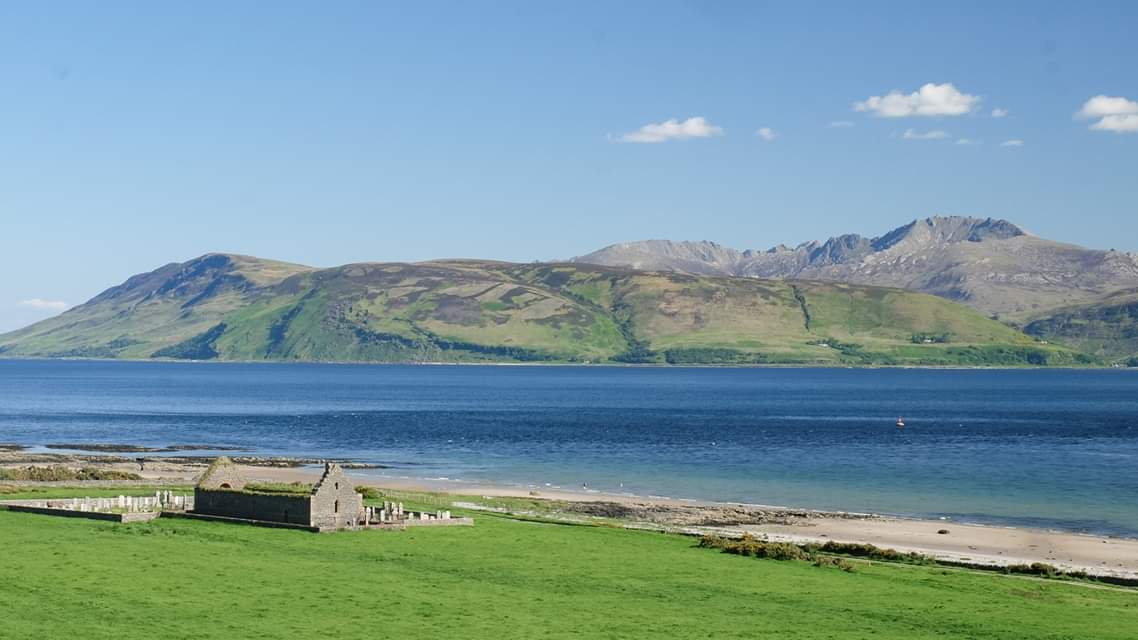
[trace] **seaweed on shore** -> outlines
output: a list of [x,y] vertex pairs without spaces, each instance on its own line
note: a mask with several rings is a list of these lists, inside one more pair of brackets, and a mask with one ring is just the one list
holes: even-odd
[[0,480],[13,481],[30,481],[43,482],[105,480],[141,480],[142,477],[134,473],[91,467],[84,467],[78,470],[62,466],[39,467],[30,466],[19,468],[6,468],[0,469]]
[[[248,466],[279,468],[294,468],[312,465],[319,465],[328,462],[338,462],[344,469],[382,469],[391,468],[386,465],[369,463],[342,461],[334,459],[301,457],[297,458],[287,457],[229,456],[230,460],[236,464]],[[192,465],[208,464],[214,460],[214,456],[153,456],[140,458],[145,463],[160,463]]]
[[564,511],[596,517],[636,520],[674,526],[727,526],[773,524],[792,524],[822,515],[847,519],[866,519],[874,516],[864,514],[836,513],[823,514],[811,510],[757,507],[742,505],[686,505],[651,503],[623,503],[608,501],[569,502],[560,507]]
[[238,451],[242,448],[223,445],[204,445],[194,444],[172,445],[164,447],[153,447],[131,444],[109,443],[51,443],[45,445],[45,448],[81,451],[117,453],[154,453],[207,450],[228,451]]

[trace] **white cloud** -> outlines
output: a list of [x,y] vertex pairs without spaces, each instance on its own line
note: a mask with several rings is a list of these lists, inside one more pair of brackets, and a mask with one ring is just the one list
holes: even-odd
[[1092,118],[1099,118],[1114,115],[1138,114],[1138,102],[1121,97],[1111,97],[1103,95],[1100,95],[1090,98],[1074,116],[1083,119]]
[[683,140],[695,138],[703,138],[721,135],[725,132],[721,127],[713,125],[704,118],[699,116],[689,118],[681,122],[675,118],[659,123],[654,123],[643,126],[639,130],[619,136],[615,141],[635,143],[660,143],[672,140]]
[[1110,131],[1118,133],[1138,133],[1138,114],[1129,114],[1127,115],[1109,115],[1104,117],[1099,121],[1089,127],[1094,130]]
[[982,141],[974,139],[964,138],[960,138],[955,141],[956,145],[969,146],[980,145]]
[[833,121],[829,123],[828,128],[847,128],[855,126],[855,123],[851,121],[846,121]]
[[70,305],[63,301],[49,300],[38,298],[19,300],[16,304],[17,306],[26,307],[42,310],[61,311],[68,309]]
[[950,137],[950,134],[942,130],[932,130],[925,132],[919,132],[910,128],[905,131],[902,135],[902,138],[908,140],[924,140],[945,139]]
[[990,114],[992,118],[1001,118],[1005,117],[1009,114],[1009,110],[1002,108],[994,108]]
[[770,128],[766,127],[762,127],[756,131],[756,135],[765,141],[769,142],[773,140],[778,137],[778,134]]
[[1131,133],[1138,132],[1138,102],[1122,97],[1114,97],[1103,95],[1098,95],[1087,100],[1079,111],[1075,113],[1075,118],[1082,119],[1099,119],[1088,128],[1093,130],[1108,131],[1119,133]]
[[1011,139],[1003,142],[998,146],[1003,147],[1021,147],[1024,145],[1024,141],[1019,139]]
[[853,109],[858,112],[871,112],[880,117],[939,116],[956,116],[966,114],[975,109],[981,101],[980,97],[962,93],[952,83],[938,84],[929,83],[924,85],[917,91],[910,94],[904,94],[895,90],[883,96],[872,96],[863,101],[853,103]]

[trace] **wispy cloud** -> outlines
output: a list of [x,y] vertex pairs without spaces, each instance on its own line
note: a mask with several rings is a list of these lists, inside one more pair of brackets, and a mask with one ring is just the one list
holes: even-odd
[[763,140],[767,142],[770,142],[774,140],[778,137],[778,134],[769,127],[763,127],[756,130],[756,135]]
[[1021,147],[1024,145],[1024,141],[1020,139],[1010,139],[1003,142],[998,146],[1003,147]]
[[1005,117],[1009,114],[1009,110],[1002,108],[994,108],[990,114],[992,118],[1001,118]]
[[964,146],[973,146],[977,145],[982,144],[981,140],[966,138],[958,138],[954,144]]
[[643,126],[637,131],[624,134],[613,139],[618,142],[641,143],[660,143],[675,140],[683,140],[697,138],[704,138],[722,135],[725,131],[720,127],[712,124],[703,117],[695,116],[682,121],[675,119],[670,119],[660,123],[653,123]]
[[841,120],[843,121],[833,121],[829,123],[828,128],[847,128],[854,127],[855,123],[851,121]]
[[41,310],[62,311],[67,309],[71,306],[63,301],[43,299],[41,298],[32,298],[17,301],[16,306],[32,308]]
[[941,116],[957,116],[966,114],[972,111],[979,105],[980,97],[961,92],[951,83],[937,84],[927,83],[914,92],[905,94],[895,90],[883,96],[872,96],[863,101],[853,103],[853,109],[858,112],[871,112],[880,117]]
[[1074,116],[1079,119],[1098,119],[1089,128],[1093,130],[1121,133],[1138,133],[1138,102],[1122,97],[1114,97],[1103,95],[1098,95],[1087,100],[1079,111]]
[[950,134],[942,130],[932,130],[924,132],[920,132],[910,128],[910,129],[905,130],[901,137],[907,140],[927,140],[946,139],[950,137]]

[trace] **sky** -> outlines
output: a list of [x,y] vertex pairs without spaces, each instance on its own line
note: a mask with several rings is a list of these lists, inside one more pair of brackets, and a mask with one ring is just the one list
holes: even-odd
[[742,249],[803,242],[848,232],[878,235],[913,219],[943,213],[1008,219],[1039,235],[1098,248],[1138,251],[1138,3],[488,2],[62,2],[0,3],[0,332],[58,313],[137,273],[218,250],[315,265],[469,257],[522,261],[567,258],[618,242],[642,239],[711,240]]

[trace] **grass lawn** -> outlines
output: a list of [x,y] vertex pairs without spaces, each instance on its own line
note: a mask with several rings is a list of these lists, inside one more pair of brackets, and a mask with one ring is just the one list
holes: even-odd
[[159,485],[148,486],[142,485],[131,486],[81,487],[46,486],[26,486],[0,484],[0,500],[34,500],[79,497],[116,497],[120,495],[131,496],[153,496],[156,491],[170,490],[177,494],[192,495],[193,491],[193,486]]
[[855,574],[799,562],[756,560],[695,548],[694,538],[605,527],[532,523],[479,513],[475,528],[425,528],[394,532],[366,531],[319,535],[293,531],[171,519],[128,525],[0,511],[0,638],[280,638],[303,637],[372,638],[792,638],[1134,638],[1138,623],[1138,592],[929,567],[859,564]]

